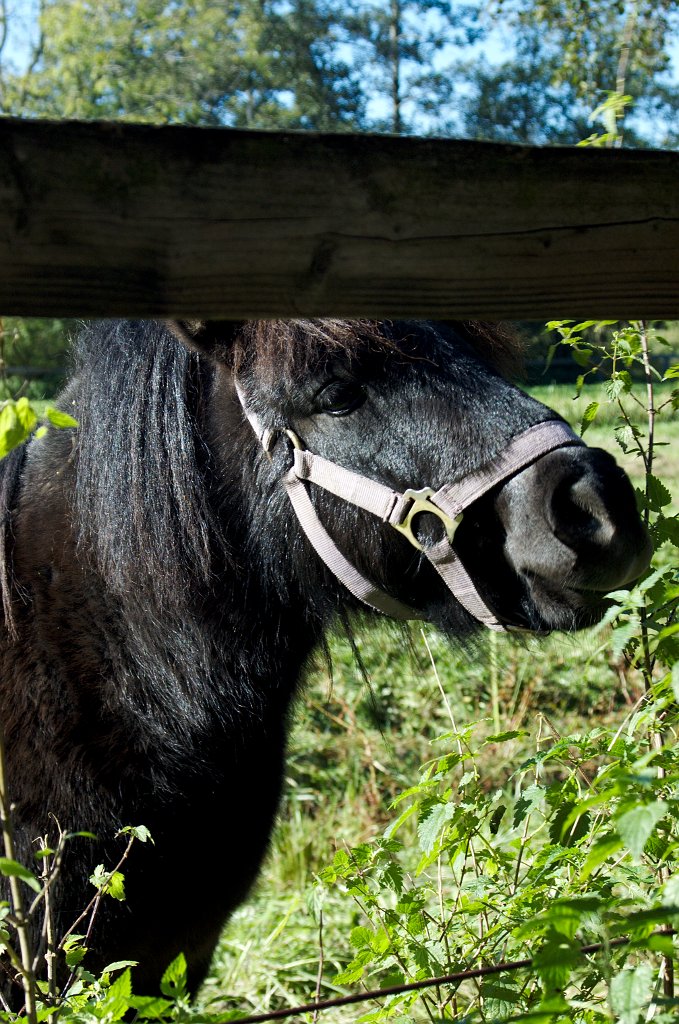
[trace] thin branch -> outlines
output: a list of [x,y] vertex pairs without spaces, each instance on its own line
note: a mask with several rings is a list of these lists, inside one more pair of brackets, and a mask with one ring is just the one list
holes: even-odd
[[6,44],[8,36],[8,23],[7,4],[6,0],[0,0],[0,58],[2,57],[2,53]]
[[39,34],[38,39],[33,49],[30,62],[21,79],[21,87],[17,102],[17,109],[16,113],[20,115],[24,113],[24,109],[29,92],[29,86],[30,80],[44,54],[45,40],[43,21],[46,5],[45,0],[40,0],[37,15],[37,23],[39,27]]
[[[324,966],[324,953],[323,930],[323,913],[322,908],[319,911],[319,927],[318,931],[319,951],[319,961],[316,981],[315,996],[315,1001],[319,1003]],[[318,1018],[318,1012],[314,1010],[313,1020],[313,1024],[317,1024]]]
[[[96,890],[96,894],[62,937],[58,948],[63,949],[64,944],[80,923],[89,916],[89,920],[83,943],[86,947],[91,936],[95,921],[101,901],[106,894],[106,885]],[[109,878],[120,870],[130,853],[135,837],[131,836],[122,855],[114,868],[109,873]],[[76,976],[76,968],[73,968],[62,991],[62,998],[66,995]]]
[[637,0],[632,0],[631,8],[627,16],[622,38],[616,74],[616,91],[619,95],[623,95],[625,91],[625,87],[626,77],[631,58],[633,36],[637,24],[638,14],[638,5]]

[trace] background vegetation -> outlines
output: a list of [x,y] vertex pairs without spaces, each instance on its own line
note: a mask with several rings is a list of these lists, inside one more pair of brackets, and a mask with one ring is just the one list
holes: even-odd
[[[83,971],[83,946],[75,939],[66,950],[79,980],[58,1014],[76,1021],[119,1020],[133,1007],[142,1019],[220,1020],[353,990],[532,956],[533,969],[327,1013],[323,1020],[476,1021],[656,1021],[676,1019],[674,928],[679,918],[676,715],[679,693],[677,524],[679,331],[677,326],[559,324],[521,326],[535,346],[534,392],[587,434],[588,442],[614,450],[632,477],[657,548],[652,571],[635,591],[618,593],[604,625],[583,635],[534,640],[484,635],[472,651],[452,649],[428,628],[409,633],[385,623],[333,641],[333,669],[315,665],[297,713],[280,824],[258,890],[230,923],[196,1007],[187,1005],[181,962],[170,968],[158,1001],[135,1000],[126,963],[93,980]],[[19,116],[102,118],[247,127],[441,134],[509,142],[677,146],[677,88],[670,57],[677,52],[679,5],[675,0],[482,0],[453,4],[440,0],[350,0],[193,0],[35,0],[0,0],[0,113]],[[3,383],[7,398],[51,396],[65,363],[71,323],[3,319],[0,328],[0,366],[22,368]],[[0,413],[4,451],[39,423],[29,403],[9,401]],[[179,889],[220,884],[218,842],[213,865],[178,865]],[[43,893],[57,850],[21,883]],[[120,880],[104,870],[93,877],[99,898],[112,898]],[[14,925],[9,907],[0,910],[0,940],[12,946]],[[224,831],[247,829],[248,822],[230,822],[227,806],[220,810]],[[63,425],[57,412],[38,404],[37,413],[54,426]],[[586,957],[578,951],[587,942],[601,947]],[[32,1019],[56,1014],[36,1006]],[[547,384],[567,374],[571,384]]]

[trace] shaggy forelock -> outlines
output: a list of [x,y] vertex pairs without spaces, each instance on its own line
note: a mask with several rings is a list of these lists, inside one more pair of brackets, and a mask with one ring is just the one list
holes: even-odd
[[[388,352],[401,351],[405,341],[409,356],[433,354],[436,347],[452,333],[468,343],[478,356],[496,369],[501,375],[510,378],[521,375],[523,346],[517,335],[508,326],[477,321],[459,322],[392,321],[327,319],[259,320],[246,323],[235,339],[233,355],[235,369],[251,369],[262,383],[305,372],[321,357],[327,359],[337,352],[350,359],[367,350]],[[428,337],[431,343],[431,352],[417,351],[417,338],[421,342]]]

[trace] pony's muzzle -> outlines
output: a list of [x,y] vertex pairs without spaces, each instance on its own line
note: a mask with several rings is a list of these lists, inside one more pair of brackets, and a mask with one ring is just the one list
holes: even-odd
[[502,489],[497,507],[506,529],[505,551],[515,570],[524,578],[539,579],[563,590],[599,594],[626,586],[638,578],[648,566],[652,549],[650,538],[639,520],[634,491],[627,477],[609,454],[599,449],[579,447],[558,450],[544,456],[517,475]]

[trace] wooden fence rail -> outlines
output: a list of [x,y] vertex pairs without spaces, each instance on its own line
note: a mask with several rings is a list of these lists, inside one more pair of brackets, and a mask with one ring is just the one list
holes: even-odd
[[679,318],[679,153],[565,148],[540,149],[483,143],[370,136],[278,133],[119,124],[27,121],[0,120],[0,314],[43,316],[168,316],[240,318],[315,315],[512,319],[555,317]]

